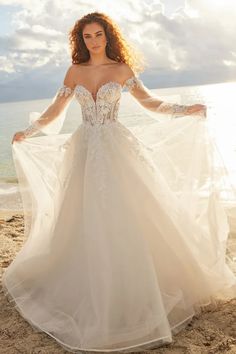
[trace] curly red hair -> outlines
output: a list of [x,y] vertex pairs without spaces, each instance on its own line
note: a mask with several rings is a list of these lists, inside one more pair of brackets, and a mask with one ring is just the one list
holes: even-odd
[[98,12],[94,12],[88,14],[77,20],[74,26],[69,32],[69,40],[71,51],[72,60],[72,64],[78,64],[82,63],[87,62],[90,56],[89,52],[84,42],[83,37],[83,30],[86,24],[90,24],[95,22],[99,24],[103,27],[108,43],[106,47],[106,55],[111,59],[116,61],[125,63],[135,71],[133,72],[139,72],[143,70],[143,58],[142,54],[124,39],[118,26],[110,17],[103,13]]

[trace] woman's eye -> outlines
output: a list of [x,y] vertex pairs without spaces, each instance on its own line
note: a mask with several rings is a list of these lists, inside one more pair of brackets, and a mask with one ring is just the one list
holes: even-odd
[[[93,37],[89,36],[86,36],[83,38],[87,39],[91,39]],[[95,36],[102,36],[104,34],[100,33]]]

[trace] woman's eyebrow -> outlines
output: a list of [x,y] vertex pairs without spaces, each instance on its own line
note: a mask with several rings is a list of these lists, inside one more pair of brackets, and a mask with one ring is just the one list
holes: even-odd
[[[95,32],[95,34],[100,33],[98,32],[102,32],[102,30],[98,30],[100,31]],[[90,33],[86,33],[83,35],[90,35]]]
[[[95,32],[95,34],[100,33],[98,32],[102,32],[102,30],[98,30],[100,31]],[[84,33],[84,35],[90,35],[90,33]]]

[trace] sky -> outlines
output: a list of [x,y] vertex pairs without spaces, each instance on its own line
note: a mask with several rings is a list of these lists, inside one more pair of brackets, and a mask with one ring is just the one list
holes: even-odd
[[78,19],[89,12],[98,11],[104,12],[115,20],[120,27],[125,38],[136,46],[138,50],[142,51],[148,65],[140,77],[148,88],[157,88],[236,81],[236,43],[235,36],[236,0],[113,0],[87,0],[0,0],[0,102],[4,102],[47,98],[52,97],[63,82],[64,76],[71,63],[70,52],[68,42],[68,33]]

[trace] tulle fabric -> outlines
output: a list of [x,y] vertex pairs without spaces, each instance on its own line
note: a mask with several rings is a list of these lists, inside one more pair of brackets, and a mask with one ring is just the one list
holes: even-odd
[[[27,137],[31,137],[40,131],[46,135],[50,135],[59,134],[61,131],[65,120],[67,116],[67,112],[69,107],[69,105],[74,96],[74,91],[70,88],[63,84],[57,91],[53,98],[52,98],[51,102],[45,110],[41,112],[29,112],[29,123],[28,127],[24,131]],[[47,124],[43,124],[44,121]]]
[[[46,332],[68,350],[77,353],[82,350],[108,352],[113,351],[134,352],[171,342],[172,335],[184,327],[201,307],[210,303],[214,297],[233,297],[236,293],[236,277],[226,263],[225,256],[230,228],[226,203],[231,197],[231,213],[236,199],[213,138],[209,134],[206,122],[192,117],[184,117],[179,119],[127,128],[119,122],[92,125],[84,122],[73,133],[30,138],[12,145],[12,150],[24,206],[26,242],[3,276],[4,290],[24,317],[36,328]],[[232,212],[230,217],[235,220]]]

